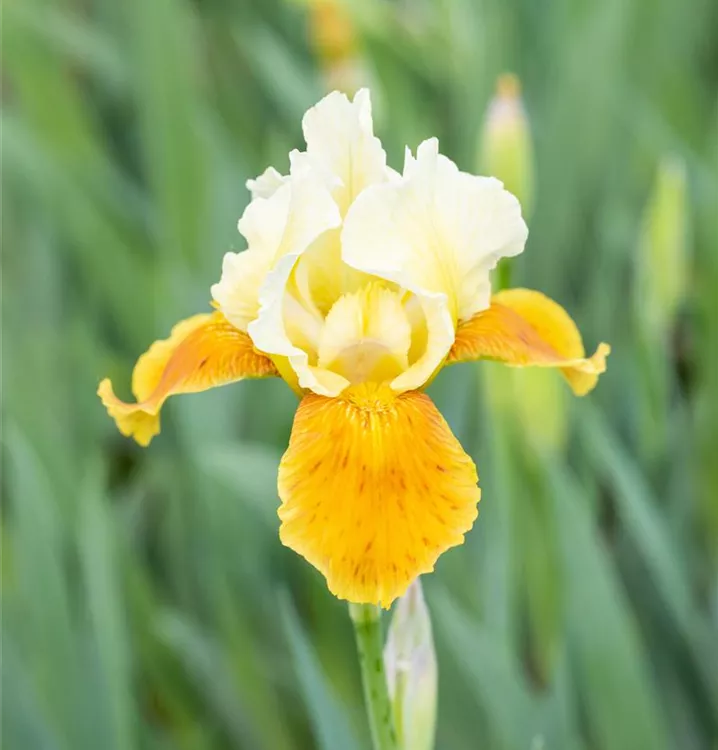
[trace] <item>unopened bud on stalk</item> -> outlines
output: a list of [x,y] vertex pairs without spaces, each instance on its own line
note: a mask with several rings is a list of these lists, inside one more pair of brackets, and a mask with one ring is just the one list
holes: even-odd
[[[496,177],[503,182],[506,189],[519,199],[525,220],[530,216],[533,198],[533,147],[529,124],[521,98],[521,89],[519,80],[514,74],[506,73],[498,77],[495,96],[489,104],[478,142],[477,157],[477,166],[479,173]],[[511,286],[511,259],[504,259],[499,265],[494,275],[493,284],[496,291]]]
[[507,189],[519,199],[524,217],[530,216],[533,197],[533,148],[530,128],[521,97],[521,88],[519,80],[515,75],[506,73],[498,78],[494,97],[489,104],[479,141],[478,152],[479,171],[483,174],[494,176],[501,180]]
[[665,339],[668,335],[677,311],[685,296],[688,260],[687,232],[688,228],[686,175],[683,162],[678,157],[665,157],[660,163],[650,199],[645,212],[638,250],[637,285],[637,313],[645,334],[652,338]]
[[430,619],[420,582],[417,578],[397,603],[390,626],[384,656],[390,695],[393,706],[396,730],[399,736],[400,747],[413,750],[431,750],[434,745],[438,673]]

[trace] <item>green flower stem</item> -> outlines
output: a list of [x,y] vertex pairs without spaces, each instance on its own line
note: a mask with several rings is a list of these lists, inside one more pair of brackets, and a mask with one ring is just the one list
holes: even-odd
[[374,605],[349,604],[349,609],[355,632],[366,707],[373,743],[374,750],[399,750],[396,732],[393,724],[392,705],[389,696],[383,657],[383,646],[380,619],[380,608]]

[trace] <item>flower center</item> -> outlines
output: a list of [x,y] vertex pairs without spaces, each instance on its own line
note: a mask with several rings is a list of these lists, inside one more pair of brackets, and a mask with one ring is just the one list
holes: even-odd
[[337,270],[332,279],[334,286],[314,283],[319,275],[302,267],[303,258],[297,268],[284,305],[285,328],[292,343],[307,352],[310,366],[341,376],[349,384],[389,382],[405,371],[423,352],[426,346],[426,326],[423,313],[413,296],[390,282],[356,272],[346,267]]
[[344,377],[352,384],[375,382],[381,383],[393,379],[406,369],[405,358],[389,350],[384,343],[371,339],[363,340],[345,347],[334,360],[323,365],[329,370]]

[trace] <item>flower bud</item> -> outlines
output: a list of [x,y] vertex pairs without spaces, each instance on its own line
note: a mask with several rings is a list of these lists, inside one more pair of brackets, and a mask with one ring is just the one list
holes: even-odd
[[665,340],[668,335],[677,311],[685,296],[688,260],[687,225],[687,193],[684,163],[678,157],[664,157],[659,166],[652,192],[644,216],[638,251],[637,286],[636,304],[638,317],[644,333],[651,339],[657,338]]
[[352,19],[340,0],[308,0],[310,40],[319,60],[328,90],[338,90],[352,96],[357,90],[368,83],[368,74],[358,48],[358,40]]
[[529,216],[532,205],[534,181],[533,168],[533,147],[529,124],[520,95],[521,91],[519,79],[514,74],[503,74],[498,78],[495,95],[489,104],[478,146],[478,166],[481,173],[494,176],[501,180],[508,191],[514,194],[520,200],[524,217]]
[[395,724],[401,747],[413,750],[431,750],[434,745],[438,673],[430,619],[420,582],[417,578],[397,603],[389,629],[384,658],[390,695],[393,705]]

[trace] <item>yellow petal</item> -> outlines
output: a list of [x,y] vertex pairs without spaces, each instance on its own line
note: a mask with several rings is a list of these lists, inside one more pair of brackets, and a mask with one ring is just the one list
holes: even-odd
[[342,376],[352,383],[389,381],[408,368],[408,353],[411,343],[411,329],[408,318],[403,306],[403,296],[400,291],[387,288],[382,282],[373,281],[355,293],[343,295],[332,307],[324,322],[318,348],[318,365]]
[[561,306],[540,292],[524,289],[510,289],[494,295],[490,307],[459,326],[454,344],[447,360],[447,364],[480,359],[493,359],[515,367],[535,366],[560,368],[576,395],[585,395],[595,387],[598,377],[606,368],[606,358],[610,351],[609,344],[602,343],[591,357],[587,358],[580,334],[573,320]]
[[255,350],[248,335],[231,325],[220,312],[196,315],[180,322],[172,330],[169,339],[157,341],[138,360],[133,373],[132,390],[139,403],[126,403],[115,397],[110,379],[105,379],[100,383],[97,393],[123,435],[134,438],[140,445],[146,446],[160,430],[159,410],[169,396],[182,393],[194,393],[249,377],[265,377],[277,374],[275,367],[269,358]]
[[341,397],[331,398],[310,394],[303,399],[296,414],[290,442],[279,468],[281,540],[324,574],[331,591],[340,598],[359,603],[380,603],[387,608],[419,574],[430,572],[440,554],[459,543],[475,521],[480,494],[476,469],[427,395],[411,391],[397,396],[387,387],[364,385],[348,389]]

